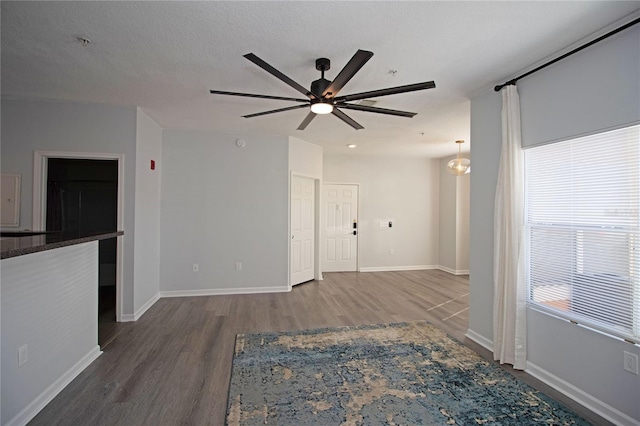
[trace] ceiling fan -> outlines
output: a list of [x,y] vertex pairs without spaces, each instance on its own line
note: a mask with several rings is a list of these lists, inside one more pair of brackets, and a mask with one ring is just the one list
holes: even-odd
[[332,82],[324,78],[324,72],[330,69],[330,60],[326,58],[320,58],[316,60],[316,69],[321,71],[321,78],[312,82],[310,90],[308,90],[252,53],[244,55],[244,57],[309,98],[304,99],[224,91],[210,90],[210,94],[238,96],[298,102],[302,104],[283,108],[246,115],[242,117],[248,118],[309,107],[310,111],[298,127],[297,130],[304,130],[317,114],[333,114],[356,130],[363,129],[361,125],[344,113],[341,109],[348,109],[411,118],[417,113],[382,108],[347,102],[377,97],[435,88],[435,83],[431,81],[341,96],[336,96],[344,86],[362,67],[373,55],[371,51],[358,50]]

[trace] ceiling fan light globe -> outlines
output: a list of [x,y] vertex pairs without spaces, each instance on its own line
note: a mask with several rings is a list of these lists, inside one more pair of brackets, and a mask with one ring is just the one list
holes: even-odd
[[333,110],[333,105],[326,103],[322,102],[318,102],[316,103],[311,104],[311,111],[315,113],[316,114],[328,114],[332,112]]

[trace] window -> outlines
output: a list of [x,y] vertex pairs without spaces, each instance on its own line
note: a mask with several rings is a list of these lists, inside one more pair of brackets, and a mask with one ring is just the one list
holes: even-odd
[[527,252],[527,275],[529,294],[529,305],[635,342],[640,342],[640,253],[639,249],[640,225],[639,213],[640,195],[640,125],[537,147],[525,150],[525,237]]

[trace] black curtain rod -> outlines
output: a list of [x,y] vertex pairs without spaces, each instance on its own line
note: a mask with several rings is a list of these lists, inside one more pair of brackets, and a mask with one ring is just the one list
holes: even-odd
[[515,85],[518,80],[528,76],[540,70],[561,60],[582,50],[632,26],[640,22],[640,17],[595,39],[589,42],[542,65],[502,84],[494,87],[495,92],[499,92],[504,87],[510,85]]

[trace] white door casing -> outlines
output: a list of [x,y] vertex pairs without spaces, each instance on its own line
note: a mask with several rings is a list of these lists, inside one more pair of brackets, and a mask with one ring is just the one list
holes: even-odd
[[[32,230],[46,230],[46,203],[48,171],[47,166],[48,158],[94,159],[99,160],[116,160],[118,163],[117,230],[124,230],[124,154],[98,153],[89,152],[45,151],[34,151],[33,195],[32,204]],[[122,237],[117,237],[116,270],[116,321],[120,323],[123,319],[123,257],[124,250]]]
[[292,176],[291,181],[291,237],[290,282],[292,286],[298,284],[314,279],[315,271],[315,180],[311,178],[307,178],[298,176]]
[[322,258],[322,267],[324,272],[357,271],[358,231],[357,227],[358,213],[358,185],[348,184],[323,184],[323,194],[324,215],[323,219],[324,241],[324,252]]

